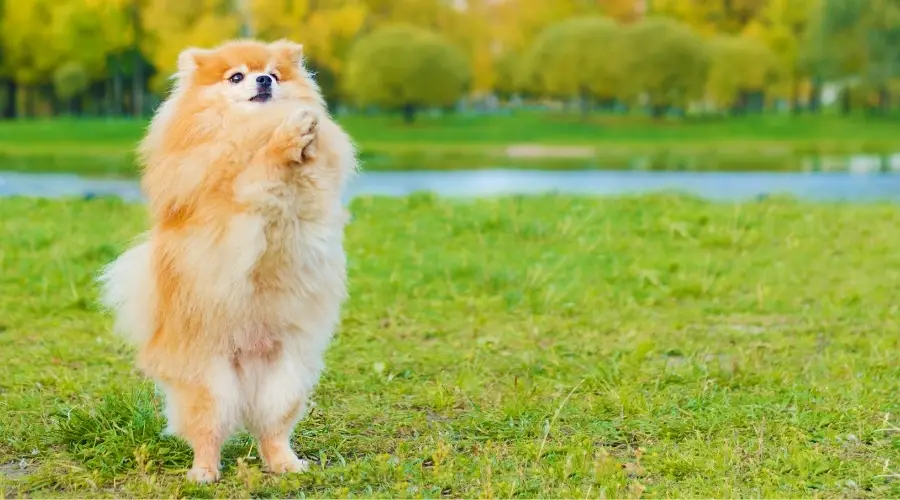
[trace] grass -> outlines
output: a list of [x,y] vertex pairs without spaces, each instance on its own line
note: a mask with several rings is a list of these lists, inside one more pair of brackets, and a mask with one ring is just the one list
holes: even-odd
[[352,293],[310,416],[295,430],[295,449],[318,464],[306,475],[276,477],[264,474],[252,442],[242,434],[227,445],[223,482],[201,488],[182,481],[191,453],[178,439],[159,437],[163,424],[153,388],[131,369],[129,350],[111,335],[109,319],[95,310],[91,277],[145,226],[142,208],[106,199],[79,202],[18,199],[0,200],[0,460],[0,496],[237,497],[815,497],[883,498],[900,496],[900,331],[897,296],[900,279],[900,208],[893,205],[816,205],[781,199],[721,205],[670,195],[610,198],[545,197],[466,201],[419,195],[403,199],[357,198],[348,240]]
[[[890,154],[900,151],[900,123],[891,118],[781,115],[657,122],[646,118],[600,115],[584,118],[576,115],[522,111],[507,115],[451,115],[441,118],[424,116],[410,127],[394,117],[349,115],[338,118],[359,144],[367,169],[445,169],[503,167],[572,169],[577,168],[627,168],[719,170],[799,170],[803,159],[810,156],[860,154]],[[133,150],[146,124],[139,121],[59,120],[0,123],[0,170],[65,172],[123,176],[134,176]],[[550,151],[532,156],[510,154],[509,147],[526,144],[549,147],[578,146],[588,148],[568,158]]]

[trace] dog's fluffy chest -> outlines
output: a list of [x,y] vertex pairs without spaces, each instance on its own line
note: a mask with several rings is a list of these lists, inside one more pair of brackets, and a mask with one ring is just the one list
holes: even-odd
[[301,335],[305,332],[329,331],[338,318],[339,308],[346,295],[345,274],[346,265],[342,244],[342,227],[292,219],[267,220],[262,232],[265,238],[265,247],[249,277],[253,291],[251,296],[253,316],[244,332],[238,333],[237,344],[254,345],[270,345],[272,332],[278,332],[276,342],[286,332],[296,332]]

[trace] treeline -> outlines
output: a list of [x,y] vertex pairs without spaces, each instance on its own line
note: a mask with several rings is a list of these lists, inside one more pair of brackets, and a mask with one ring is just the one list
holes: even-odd
[[815,112],[821,108],[821,96],[835,100],[843,111],[887,112],[892,107],[900,75],[900,0],[467,0],[0,0],[0,117],[71,114],[143,116],[150,112],[167,90],[178,52],[187,46],[210,46],[241,35],[269,39],[288,37],[304,43],[307,59],[330,102],[359,108],[400,110],[410,120],[421,108],[452,108],[463,99],[471,103],[536,101],[561,104],[578,111],[642,109],[654,115],[701,113],[750,113],[776,108]]

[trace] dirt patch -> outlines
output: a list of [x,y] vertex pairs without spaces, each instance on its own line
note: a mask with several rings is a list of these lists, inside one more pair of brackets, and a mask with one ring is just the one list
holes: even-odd
[[507,157],[514,158],[588,158],[596,156],[596,149],[591,147],[571,146],[551,146],[529,145],[515,145],[507,148],[506,153]]
[[20,460],[3,464],[0,464],[0,477],[7,479],[16,479],[29,475],[31,467],[25,459]]

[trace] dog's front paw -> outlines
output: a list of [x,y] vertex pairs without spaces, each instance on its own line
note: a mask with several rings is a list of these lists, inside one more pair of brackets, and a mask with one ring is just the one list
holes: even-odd
[[298,163],[302,163],[314,157],[315,153],[315,139],[317,134],[319,119],[316,112],[308,109],[302,109],[293,113],[281,124],[276,132],[276,140],[284,155],[286,160]]
[[197,466],[193,466],[187,473],[187,479],[195,483],[204,484],[212,483],[218,481],[220,477],[220,472],[217,470],[213,470],[205,467]]

